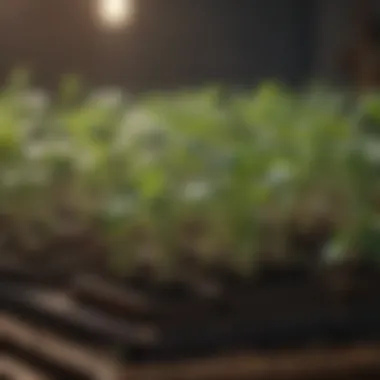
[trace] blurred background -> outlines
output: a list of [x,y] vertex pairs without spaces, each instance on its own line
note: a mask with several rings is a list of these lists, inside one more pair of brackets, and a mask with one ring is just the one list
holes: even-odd
[[[102,0],[3,0],[0,5],[0,45],[2,56],[0,67],[0,77],[2,82],[14,65],[24,65],[34,71],[36,84],[54,88],[62,73],[77,73],[94,85],[108,85],[121,84],[132,90],[169,87],[214,82],[223,82],[246,86],[267,78],[274,77],[293,85],[302,84],[315,77],[350,85],[376,80],[377,73],[375,69],[379,44],[379,33],[380,3],[376,1],[340,0],[253,0],[114,0],[116,5],[107,5],[120,9],[115,11],[120,16],[107,16]],[[366,74],[362,73],[364,65],[373,67]]]
[[[0,344],[7,356],[0,358],[0,379],[113,379],[211,380],[262,379],[380,379],[380,268],[379,261],[380,239],[380,95],[351,99],[344,90],[336,97],[335,88],[368,91],[380,85],[380,0],[0,0],[0,225]],[[81,84],[70,76],[60,96],[47,100],[21,96],[31,87],[54,92],[68,73],[83,79],[88,96],[81,97]],[[98,99],[92,94],[106,88],[121,90],[122,95],[107,103],[106,90]],[[9,74],[16,68],[24,68],[32,73],[30,87],[21,69],[8,87]],[[311,93],[297,91],[313,83],[334,85]],[[224,102],[224,92],[214,91],[213,83],[231,90],[231,97]],[[179,90],[166,98],[161,90]],[[137,94],[135,103],[123,95]],[[191,86],[197,91],[180,91]],[[247,88],[253,92],[234,91]]]

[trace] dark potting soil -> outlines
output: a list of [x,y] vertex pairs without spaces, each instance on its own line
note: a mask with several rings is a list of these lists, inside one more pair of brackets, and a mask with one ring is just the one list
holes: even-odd
[[[17,315],[36,324],[59,332],[80,341],[88,343],[119,347],[130,360],[151,361],[162,361],[209,356],[239,350],[274,350],[301,347],[322,342],[329,345],[361,341],[378,341],[380,337],[380,309],[379,300],[364,307],[352,304],[342,309],[316,302],[308,302],[304,298],[297,307],[276,302],[283,296],[279,293],[270,306],[266,295],[263,299],[263,305],[257,304],[257,298],[253,297],[252,305],[228,315],[200,313],[195,309],[188,317],[158,321],[156,326],[160,332],[159,338],[150,345],[143,344],[131,334],[125,334],[126,330],[132,332],[134,328],[125,321],[117,328],[112,328],[115,324],[110,317],[102,317],[100,312],[84,308],[69,315],[53,313],[30,302],[30,291],[28,296],[19,297],[15,300],[8,296],[8,310]],[[173,315],[177,312],[173,308]]]
[[241,317],[222,322],[195,326],[182,326],[181,330],[168,330],[162,334],[162,340],[157,346],[140,354],[139,360],[150,362],[180,360],[198,357],[210,357],[221,354],[231,353],[243,350],[253,350],[257,351],[270,350],[277,350],[306,347],[316,344],[324,344],[328,346],[339,346],[355,342],[377,342],[380,337],[380,309],[374,310],[359,311],[347,315],[325,311],[319,313],[304,315],[290,315],[286,318],[275,320],[260,320]]
[[[327,271],[322,271],[317,276],[308,269],[300,266],[263,266],[261,271],[253,277],[244,281],[235,279],[224,282],[225,277],[221,276],[215,282],[222,291],[211,297],[201,291],[194,291],[195,285],[179,281],[172,283],[164,283],[151,281],[141,282],[130,281],[122,285],[114,284],[110,281],[103,281],[104,285],[94,277],[92,281],[97,286],[93,287],[79,286],[74,292],[76,298],[86,306],[103,311],[117,317],[133,320],[151,321],[160,324],[178,324],[185,320],[191,320],[195,323],[203,319],[218,318],[241,313],[268,315],[275,314],[287,309],[297,310],[300,314],[310,306],[316,305],[320,307],[334,307],[335,303],[352,304],[375,301],[380,284],[378,270],[368,271],[368,265],[354,263],[346,266],[350,268],[342,271],[341,267],[332,267]],[[342,276],[349,285],[347,289],[335,289],[335,285],[330,279],[339,280]],[[112,292],[117,293],[116,297],[112,296]],[[135,299],[139,299],[138,306]]]
[[[211,307],[209,301],[185,298],[167,303],[162,302],[156,304],[156,308],[153,312],[150,321],[162,330],[167,332],[174,331],[177,336],[181,336],[183,330],[189,331],[193,329],[207,331],[213,326],[219,323],[225,324],[234,319],[239,321],[236,326],[255,323],[260,321],[273,319],[280,320],[287,318],[290,310],[293,315],[321,315],[328,311],[340,310],[341,304],[338,310],[335,306],[321,289],[310,287],[296,287],[288,283],[287,286],[279,286],[257,287],[246,292],[245,296],[228,299],[224,294],[219,301],[223,308]],[[345,305],[354,308],[360,308],[362,304],[362,296]],[[100,299],[95,307],[102,311],[102,303]],[[373,307],[377,306],[376,299],[372,299],[369,304]]]

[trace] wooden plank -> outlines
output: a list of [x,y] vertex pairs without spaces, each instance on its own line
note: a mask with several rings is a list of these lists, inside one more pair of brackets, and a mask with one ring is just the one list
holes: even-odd
[[5,356],[0,357],[0,378],[9,378],[17,380],[49,380],[49,378],[37,370],[22,362],[18,360],[11,357]]
[[154,303],[138,291],[130,291],[127,289],[123,289],[108,283],[99,277],[87,276],[76,279],[71,285],[73,296],[81,302],[84,301],[89,301],[99,306],[103,309],[122,316],[135,315],[147,316],[154,312]]
[[290,380],[324,378],[330,378],[335,375],[343,375],[367,370],[378,371],[380,379],[380,345],[374,346],[368,345],[349,348],[331,349],[313,349],[296,352],[278,353],[272,355],[268,354],[236,355],[232,357],[222,357],[206,360],[191,361],[171,365],[167,364],[152,365],[141,367],[136,366],[128,368],[124,374],[124,378],[130,380],[246,380],[250,379],[261,380]]
[[0,316],[0,323],[2,330],[3,339],[16,344],[26,350],[31,351],[54,362],[58,363],[90,375],[95,379],[105,379],[110,380],[119,378],[120,372],[120,363],[105,352],[95,350],[90,347],[83,346],[67,340],[64,337],[56,336],[47,330],[31,326],[26,323],[11,316],[5,315]]
[[[31,320],[36,316],[45,316],[46,323],[55,322],[63,324],[70,330],[70,326],[75,329],[84,333],[93,338],[92,342],[98,344],[115,344],[130,345],[128,344],[154,345],[160,337],[158,329],[145,323],[132,322],[128,322],[123,319],[111,316],[101,310],[96,310],[81,304],[71,297],[67,292],[56,290],[47,289],[43,287],[25,288],[21,287],[13,289],[11,284],[10,289],[5,291],[5,296],[11,298],[15,304],[22,308],[21,314],[16,312],[17,315],[25,314],[25,318]],[[76,339],[74,335],[71,339]]]

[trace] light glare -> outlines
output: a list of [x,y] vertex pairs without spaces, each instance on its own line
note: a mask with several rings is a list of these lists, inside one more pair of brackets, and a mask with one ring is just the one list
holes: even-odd
[[132,0],[100,0],[99,7],[99,15],[101,20],[104,25],[108,27],[115,28],[121,27],[131,22],[133,15],[133,4]]

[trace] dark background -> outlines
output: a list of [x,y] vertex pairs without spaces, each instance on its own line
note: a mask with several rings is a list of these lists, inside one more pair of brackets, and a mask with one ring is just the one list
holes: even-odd
[[253,85],[264,79],[275,78],[293,85],[301,84],[316,75],[328,76],[332,66],[330,57],[335,51],[335,45],[342,43],[342,37],[347,38],[347,16],[351,0],[135,0],[137,13],[134,24],[122,31],[112,32],[99,28],[94,19],[95,0],[0,0],[0,40],[1,46],[0,81],[4,80],[13,67],[20,65],[30,68],[34,74],[35,83],[47,87],[54,87],[63,73],[78,73],[94,86],[119,85],[134,90],[174,87],[222,81],[238,85]]

